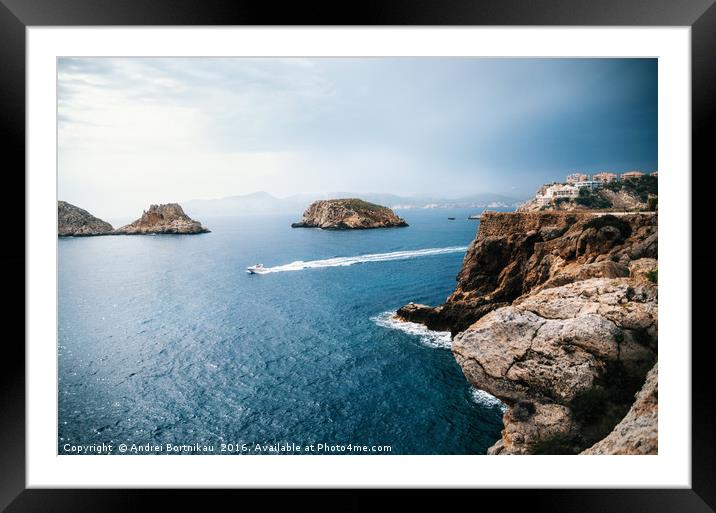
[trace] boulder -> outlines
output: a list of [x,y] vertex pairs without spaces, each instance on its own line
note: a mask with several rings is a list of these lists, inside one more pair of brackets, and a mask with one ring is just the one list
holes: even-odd
[[[632,278],[593,278],[527,295],[506,306],[488,313],[454,338],[452,350],[467,379],[474,387],[487,391],[512,407],[506,416],[502,443],[491,452],[519,454],[545,449],[538,442],[575,453],[594,442],[594,438],[606,435],[620,419],[613,417],[629,406],[632,395],[656,360],[656,334],[657,294],[653,284],[636,283]],[[526,401],[533,404],[537,415],[524,416],[524,407],[517,406]],[[604,414],[593,419],[585,411],[584,403]]]

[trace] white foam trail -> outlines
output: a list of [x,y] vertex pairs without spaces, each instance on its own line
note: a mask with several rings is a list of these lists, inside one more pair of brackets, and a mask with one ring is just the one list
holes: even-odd
[[507,405],[502,402],[501,400],[485,391],[472,387],[471,386],[470,393],[471,399],[477,404],[482,406],[491,407],[498,407],[504,414],[507,410]]
[[291,263],[283,265],[271,267],[267,267],[256,273],[261,274],[266,274],[279,272],[296,271],[307,269],[348,266],[361,263],[390,261],[408,259],[420,257],[463,252],[467,250],[467,246],[453,246],[455,247],[435,248],[431,248],[418,250],[400,251],[385,253],[370,254],[347,257],[337,257],[328,259],[308,261],[295,261]]
[[424,345],[434,348],[450,349],[452,345],[451,335],[449,331],[432,331],[422,324],[404,321],[397,319],[393,310],[388,312],[384,312],[376,316],[371,318],[378,326],[401,331],[410,335],[417,336]]

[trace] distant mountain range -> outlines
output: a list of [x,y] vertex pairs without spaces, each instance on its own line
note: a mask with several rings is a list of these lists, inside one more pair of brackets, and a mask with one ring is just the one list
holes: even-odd
[[222,216],[257,213],[301,213],[314,201],[318,200],[356,197],[394,209],[435,208],[501,208],[518,206],[523,200],[492,193],[477,194],[456,198],[447,198],[428,196],[402,196],[390,194],[372,193],[363,194],[343,192],[320,194],[300,194],[282,198],[278,198],[266,192],[257,192],[249,194],[213,199],[195,199],[183,202],[182,205],[187,214],[193,217]]

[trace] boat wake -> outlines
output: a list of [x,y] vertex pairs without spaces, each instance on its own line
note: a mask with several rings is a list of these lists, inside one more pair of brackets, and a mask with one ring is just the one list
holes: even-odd
[[427,256],[466,252],[467,246],[452,246],[454,247],[437,248],[370,254],[347,257],[337,257],[328,259],[308,261],[296,261],[283,265],[271,267],[266,267],[256,272],[256,274],[266,274],[279,272],[298,271],[306,269],[351,266],[351,265],[372,262],[379,262],[409,259]]
[[432,331],[422,324],[405,321],[395,318],[395,311],[388,311],[371,318],[371,320],[381,327],[398,330],[413,336],[417,336],[423,345],[433,348],[450,349],[452,345],[451,334],[449,331]]

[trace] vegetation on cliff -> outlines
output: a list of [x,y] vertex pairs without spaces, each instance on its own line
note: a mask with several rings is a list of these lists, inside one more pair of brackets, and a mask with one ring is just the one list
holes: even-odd
[[658,177],[651,175],[645,175],[640,177],[624,180],[615,181],[605,184],[605,189],[614,192],[623,192],[636,198],[642,203],[646,203],[649,196],[654,196],[658,195]]
[[[594,191],[584,188],[579,191],[579,196],[573,200],[576,205],[587,208],[594,209],[608,209],[613,207],[613,202],[606,198],[597,191]],[[561,200],[572,201],[566,198],[558,198]]]

